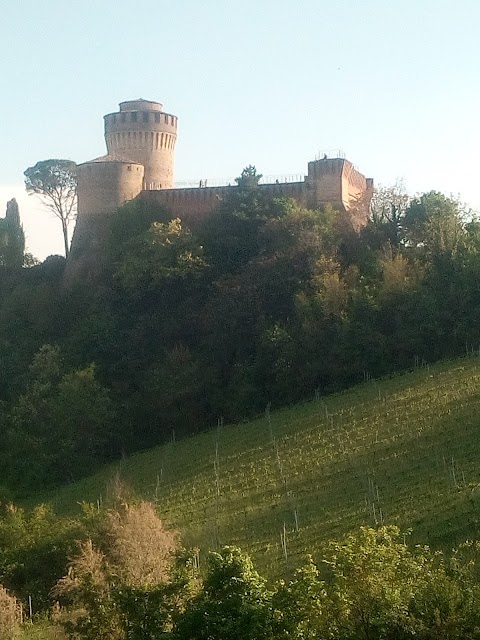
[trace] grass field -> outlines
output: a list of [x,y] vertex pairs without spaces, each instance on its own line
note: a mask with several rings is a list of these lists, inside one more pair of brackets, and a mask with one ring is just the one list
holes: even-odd
[[480,359],[472,357],[416,370],[402,376],[364,383],[347,391],[285,409],[244,424],[223,426],[183,441],[171,443],[134,456],[91,477],[43,497],[60,512],[71,512],[80,501],[103,501],[109,478],[118,474],[136,493],[156,502],[166,520],[181,531],[186,544],[198,546],[203,551],[225,544],[237,544],[252,554],[260,570],[271,576],[285,575],[285,570],[301,563],[308,552],[314,555],[319,543],[361,524],[394,523],[413,530],[413,540],[440,547],[480,535]]

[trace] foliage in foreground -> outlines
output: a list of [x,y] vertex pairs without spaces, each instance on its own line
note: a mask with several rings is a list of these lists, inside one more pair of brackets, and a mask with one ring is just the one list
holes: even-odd
[[[45,508],[29,516],[11,508],[10,522],[2,524],[1,582],[10,584],[8,591],[0,587],[0,640],[11,640],[17,636],[83,640],[290,640],[453,640],[480,638],[480,544],[468,541],[449,553],[409,544],[409,537],[394,526],[364,527],[310,549],[317,561],[309,557],[303,567],[272,583],[260,574],[249,557],[237,547],[227,546],[205,557],[196,550],[188,552],[180,547],[178,535],[164,526],[151,504],[114,496],[108,508],[85,508],[82,525],[74,530],[77,540],[67,548],[66,541],[72,539],[72,530],[65,526],[54,535],[54,516]],[[30,576],[27,593],[37,605],[38,623],[20,628],[20,602],[28,612],[28,599],[22,579],[23,572]],[[57,558],[56,565],[48,570],[48,559]],[[17,537],[8,540],[7,532]]]
[[0,640],[12,640],[15,636],[21,623],[21,607],[19,601],[2,586],[0,584]]
[[0,522],[0,582],[12,593],[14,593],[26,606],[30,599],[34,613],[47,609],[52,603],[50,591],[64,571],[69,556],[74,552],[76,540],[84,538],[92,520],[92,516],[86,512],[77,518],[60,518],[53,513],[52,509],[44,505],[39,505],[30,513],[13,505],[2,507]]
[[[137,640],[161,638],[180,640],[304,640],[308,639],[337,640],[455,640],[480,638],[480,617],[479,546],[473,543],[464,544],[448,558],[425,547],[408,548],[397,527],[384,527],[377,529],[364,528],[324,547],[321,567],[311,561],[290,579],[271,586],[255,569],[250,559],[236,547],[225,547],[221,552],[209,554],[204,580],[199,579],[195,564],[183,554],[171,565],[168,578],[157,584],[126,584],[111,572],[105,572],[99,557],[92,560],[91,549],[82,552],[89,561],[82,568],[82,597],[74,603],[81,609],[70,608],[65,627],[78,640]],[[69,571],[78,572],[78,564]]]

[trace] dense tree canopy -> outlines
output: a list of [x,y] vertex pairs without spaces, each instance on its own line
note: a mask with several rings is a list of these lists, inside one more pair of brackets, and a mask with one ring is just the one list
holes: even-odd
[[[172,217],[164,210],[146,203],[128,202],[113,217],[105,249],[107,267],[90,283],[79,282],[68,290],[62,287],[63,259],[55,256],[32,268],[0,273],[0,390],[2,419],[7,426],[0,440],[0,462],[5,483],[16,488],[69,480],[89,471],[96,463],[215,425],[218,419],[237,420],[262,412],[268,403],[277,406],[342,388],[366,378],[412,367],[416,363],[462,353],[480,347],[479,223],[457,202],[434,191],[411,199],[399,186],[376,193],[369,223],[357,233],[344,215],[327,206],[320,211],[310,211],[287,199],[273,199],[257,188],[260,176],[254,167],[247,167],[214,214],[193,224]],[[39,453],[31,465],[29,452],[34,445]]]

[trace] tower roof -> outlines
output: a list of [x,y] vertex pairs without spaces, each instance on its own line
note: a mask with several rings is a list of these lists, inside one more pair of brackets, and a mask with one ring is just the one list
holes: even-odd
[[106,154],[106,155],[98,157],[80,164],[76,166],[80,166],[95,163],[115,163],[130,164],[134,164],[142,166],[139,162],[132,160],[122,156],[122,157],[116,155],[110,154]]
[[163,104],[155,101],[146,100],[142,98],[138,98],[140,99],[134,100],[126,101],[119,103],[119,108],[121,112],[136,111],[162,111],[163,107]]

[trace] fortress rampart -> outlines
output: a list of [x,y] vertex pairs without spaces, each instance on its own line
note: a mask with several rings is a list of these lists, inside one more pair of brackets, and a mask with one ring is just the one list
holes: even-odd
[[[308,173],[303,182],[260,184],[259,189],[274,197],[292,198],[300,205],[314,210],[329,203],[337,209],[343,211],[350,211],[352,215],[352,223],[356,229],[365,223],[368,206],[359,207],[361,199],[364,205],[370,201],[373,190],[373,181],[364,177],[349,161],[341,158],[315,160],[308,163]],[[223,186],[221,187],[183,188],[152,191],[143,190],[138,196],[142,200],[163,206],[174,216],[190,221],[202,218],[211,213],[237,186]]]
[[[136,198],[163,206],[172,216],[193,222],[211,214],[236,186],[185,188],[174,188],[174,155],[177,132],[177,116],[163,112],[162,103],[140,99],[120,103],[118,112],[104,115],[107,155],[85,163],[78,165],[78,216],[66,272],[66,282],[71,281],[81,275],[94,275],[102,263],[102,247],[111,215],[123,203]],[[308,163],[308,171],[303,181],[282,183],[261,184],[258,188],[274,197],[293,198],[299,205],[312,209],[320,208],[328,203],[346,214],[354,228],[358,229],[366,223],[369,203],[373,192],[373,180],[365,177],[345,158],[329,158],[325,157]]]
[[[234,186],[220,186],[218,187],[186,188],[181,188],[157,191],[142,191],[138,198],[144,201],[161,205],[171,213],[173,217],[178,217],[185,220],[192,221],[203,218],[211,213],[217,208],[221,201],[228,197],[229,193],[238,187]],[[267,184],[258,186],[264,192],[271,193],[273,197],[289,197],[301,202],[305,202],[305,185],[302,181],[295,183]]]

